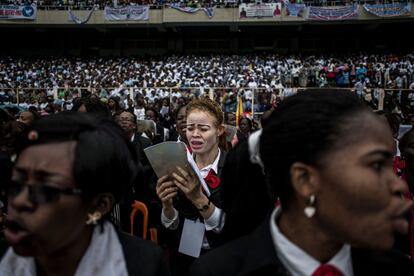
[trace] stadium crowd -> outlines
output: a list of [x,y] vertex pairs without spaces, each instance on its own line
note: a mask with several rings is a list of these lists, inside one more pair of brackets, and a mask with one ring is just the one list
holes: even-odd
[[[213,93],[215,99],[222,104],[223,110],[230,112],[236,112],[237,94],[243,96],[245,110],[251,111],[252,101],[255,101],[255,111],[264,112],[279,97],[290,95],[299,88],[312,87],[336,87],[353,89],[362,98],[367,91],[373,91],[373,100],[378,106],[378,92],[380,88],[391,89],[399,91],[403,89],[414,89],[414,55],[371,55],[359,54],[339,56],[302,56],[266,54],[254,55],[220,55],[198,56],[194,55],[157,57],[149,59],[139,58],[49,58],[42,59],[0,58],[0,101],[4,103],[16,102],[18,90],[20,104],[26,108],[33,105],[40,109],[46,97],[54,97],[55,103],[62,110],[71,105],[73,99],[89,93],[95,94],[99,98],[107,100],[112,97],[117,97],[121,107],[132,106],[131,100],[141,94],[147,103],[161,105],[163,101],[174,103],[181,97],[190,98]],[[409,105],[414,107],[414,96],[408,95]]]
[[[180,97],[174,105],[165,100],[147,103],[142,95],[138,93],[132,106],[120,106],[118,96],[111,96],[106,104],[95,94],[85,93],[74,99],[70,111],[57,112],[49,107],[46,93],[42,92],[40,106],[21,111],[5,106],[0,109],[0,221],[5,229],[0,229],[0,275],[63,275],[171,275],[210,275],[238,275],[247,269],[249,275],[369,275],[410,275],[414,274],[413,181],[414,171],[412,167],[414,130],[399,134],[401,115],[384,112],[375,113],[355,94],[329,88],[296,93],[269,107],[261,119],[261,127],[247,116],[222,111],[220,105],[206,97],[194,98]],[[145,149],[166,141],[180,142],[188,159],[193,161],[195,167],[175,167],[169,175],[159,175],[160,168],[176,161],[160,148],[152,158]],[[130,220],[130,215],[138,203],[145,204],[149,211],[149,230],[138,220]],[[151,231],[151,240],[160,246],[128,235],[144,236],[143,231]],[[154,122],[153,128],[142,128],[141,118]],[[229,126],[237,124],[239,128],[229,136]],[[293,249],[305,259],[289,255]]]

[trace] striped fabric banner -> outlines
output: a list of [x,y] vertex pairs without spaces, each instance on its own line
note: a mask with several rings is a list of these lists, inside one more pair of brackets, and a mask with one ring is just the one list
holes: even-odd
[[211,18],[214,16],[216,7],[195,8],[189,7],[183,7],[179,5],[181,4],[170,4],[169,7],[177,10],[182,12],[189,13],[195,13],[201,10],[205,12],[206,15],[210,18]]

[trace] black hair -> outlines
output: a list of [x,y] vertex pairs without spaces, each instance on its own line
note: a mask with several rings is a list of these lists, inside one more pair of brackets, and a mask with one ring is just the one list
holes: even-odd
[[230,112],[224,112],[224,122],[227,124],[229,120],[229,114],[233,114],[234,116],[234,113]]
[[[271,198],[266,185],[266,180],[262,169],[259,165],[251,163],[248,148],[248,141],[240,142],[232,149],[228,152],[221,176],[221,195],[226,222],[222,231],[223,242],[227,242],[234,239],[252,232],[265,218],[270,211],[273,210],[275,200]],[[250,219],[246,220],[247,216]]]
[[411,147],[413,147],[414,149],[414,129],[411,129],[407,132],[406,132],[400,140],[399,143],[399,149],[401,153],[402,157],[407,157],[407,150]]
[[247,120],[248,125],[250,130],[252,130],[253,126],[252,120],[246,117],[241,117],[239,120],[239,127],[240,125],[242,120]]
[[32,109],[28,109],[27,112],[30,112],[33,116],[33,121],[35,121],[41,118],[40,114],[36,111]]
[[0,108],[0,125],[14,120],[14,118],[11,114],[4,110]]
[[134,114],[135,113],[129,110],[119,110],[121,111],[117,111],[113,116],[113,118],[116,122],[116,118],[120,116],[121,114],[126,112],[127,113],[131,114],[133,116],[134,122],[136,125],[137,123],[137,116]]
[[94,113],[94,114],[105,118],[109,118],[111,117],[111,113],[109,109],[106,104],[103,103],[103,102],[96,98],[92,98],[88,97],[89,98],[80,98],[75,101],[73,106],[72,111],[78,111],[81,106],[84,105],[86,109],[87,113]]
[[334,90],[312,89],[287,98],[272,113],[264,129],[260,142],[260,155],[263,162],[270,187],[273,194],[280,197],[283,208],[287,208],[286,203],[294,193],[290,181],[290,168],[293,163],[300,162],[310,165],[318,166],[326,154],[341,143],[346,143],[344,139],[348,138],[347,130],[355,120],[355,114],[365,112],[374,114],[359,98],[352,93]]
[[17,151],[18,155],[25,149],[33,145],[75,141],[76,143],[74,155],[73,174],[75,181],[75,185],[82,190],[82,195],[85,200],[90,200],[92,197],[101,193],[109,193],[113,195],[116,202],[119,202],[124,191],[131,186],[136,175],[137,165],[137,159],[136,152],[133,146],[124,135],[123,131],[116,123],[111,120],[99,118],[90,114],[84,113],[61,113],[44,117],[33,123],[32,127],[20,137],[20,142]]
[[399,127],[401,120],[397,113],[385,113],[384,115],[387,120],[387,121],[389,125],[393,135],[395,135],[397,134],[399,130]]
[[174,115],[174,120],[177,121],[178,115],[181,109],[186,108],[186,105],[179,105],[177,109],[175,110]]
[[113,100],[115,104],[114,109],[115,107],[115,111],[117,111],[121,109],[120,102],[120,98],[117,96],[113,96],[109,98],[107,103],[107,107],[109,103],[109,100]]
[[155,108],[151,107],[146,107],[145,110],[145,114],[147,111],[151,111],[153,112],[156,119],[159,119],[159,113]]

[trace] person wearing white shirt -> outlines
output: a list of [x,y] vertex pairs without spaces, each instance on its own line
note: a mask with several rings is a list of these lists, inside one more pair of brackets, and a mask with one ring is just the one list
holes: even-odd
[[[172,252],[174,261],[171,261],[173,274],[186,275],[186,270],[194,258],[189,259],[180,253],[195,257],[216,246],[219,241],[219,235],[224,224],[222,219],[224,215],[221,208],[220,183],[221,168],[225,158],[225,152],[218,147],[225,141],[223,121],[224,117],[220,107],[217,103],[207,98],[194,100],[187,105],[187,113],[186,136],[192,152],[192,156],[201,176],[207,184],[203,186],[191,168],[177,168],[176,172],[171,175],[164,176],[158,179],[156,190],[163,206],[161,220],[164,227],[171,231],[177,231],[178,235],[175,242],[179,242],[178,252]],[[194,244],[198,241],[192,253],[180,249],[186,246],[185,241],[189,238],[187,230],[189,224],[193,226],[195,222],[202,226],[201,232],[197,235],[190,238]]]
[[[262,164],[273,198],[278,197],[277,206],[258,228],[250,234],[216,249],[197,260],[190,269],[190,276],[249,275],[340,276],[379,275],[414,275],[414,263],[405,255],[393,248],[396,233],[407,234],[410,226],[405,215],[414,207],[414,202],[401,196],[407,188],[405,183],[394,173],[392,165],[393,137],[386,122],[365,105],[356,95],[344,91],[308,90],[287,98],[272,112],[259,139],[259,153],[254,156]],[[247,217],[255,215],[246,213]]]

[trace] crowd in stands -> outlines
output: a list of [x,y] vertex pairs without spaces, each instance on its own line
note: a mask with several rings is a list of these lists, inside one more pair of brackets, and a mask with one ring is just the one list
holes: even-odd
[[[250,275],[296,275],[295,269],[302,269],[304,275],[411,275],[414,271],[413,184],[413,149],[414,130],[408,131],[398,142],[401,117],[396,113],[374,112],[354,94],[331,88],[326,90],[316,89],[295,94],[274,105],[262,116],[260,128],[246,116],[239,117],[237,132],[227,138],[227,126],[236,124],[234,114],[222,111],[220,105],[204,96],[195,100],[180,97],[176,104],[147,102],[142,94],[138,94],[131,106],[120,107],[119,96],[111,96],[106,104],[96,94],[86,93],[73,100],[71,111],[59,112],[50,108],[46,92],[41,92],[40,106],[22,112],[10,107],[0,107],[0,222],[4,222],[4,231],[0,233],[0,275],[7,275],[45,275],[66,273],[77,275],[171,275],[215,275],[243,275],[248,270]],[[177,167],[168,175],[155,175],[157,170],[143,149],[167,141],[181,142],[188,160],[193,160],[198,177],[189,166]],[[143,236],[142,232],[132,231],[130,215],[138,200],[148,206],[151,227],[157,231],[152,243],[129,235]],[[140,116],[155,123],[154,129],[141,130],[138,125]],[[165,166],[176,161],[159,155],[157,161]],[[292,248],[310,262],[290,255]]]
[[[227,8],[236,7],[243,3],[259,3],[256,0],[120,0],[116,1],[106,0],[1,0],[0,4],[11,5],[36,4],[39,9],[58,10],[71,8],[73,10],[88,10],[94,7],[100,9],[104,9],[105,6],[113,7],[114,6],[139,5],[149,5],[153,8],[160,8],[165,5],[172,4],[179,4],[188,7],[202,7],[211,6]],[[371,4],[401,2],[408,2],[404,0],[397,1],[377,0],[298,0],[259,0],[260,3],[276,3],[274,2],[304,4],[308,6],[340,6],[356,4],[363,4],[367,3]]]
[[[398,91],[405,89],[414,89],[414,55],[371,55],[361,54],[329,56],[301,56],[269,54],[256,54],[254,55],[220,55],[198,56],[192,55],[178,56],[174,55],[149,59],[141,58],[67,58],[25,59],[9,57],[0,59],[0,102],[15,103],[19,91],[19,103],[26,108],[31,105],[42,106],[40,95],[54,98],[55,104],[61,108],[71,105],[72,100],[85,94],[91,93],[107,101],[111,97],[116,96],[122,107],[127,107],[136,96],[141,94],[147,103],[161,105],[163,100],[173,105],[180,98],[191,98],[205,95],[216,98],[226,112],[236,112],[237,95],[242,95],[245,110],[250,111],[253,103],[256,112],[266,111],[276,100],[292,94],[300,88],[317,87],[340,87],[354,90],[361,97],[365,97],[367,90],[372,92],[372,101],[378,107],[379,89],[383,88]],[[414,109],[414,95],[405,98]]]

